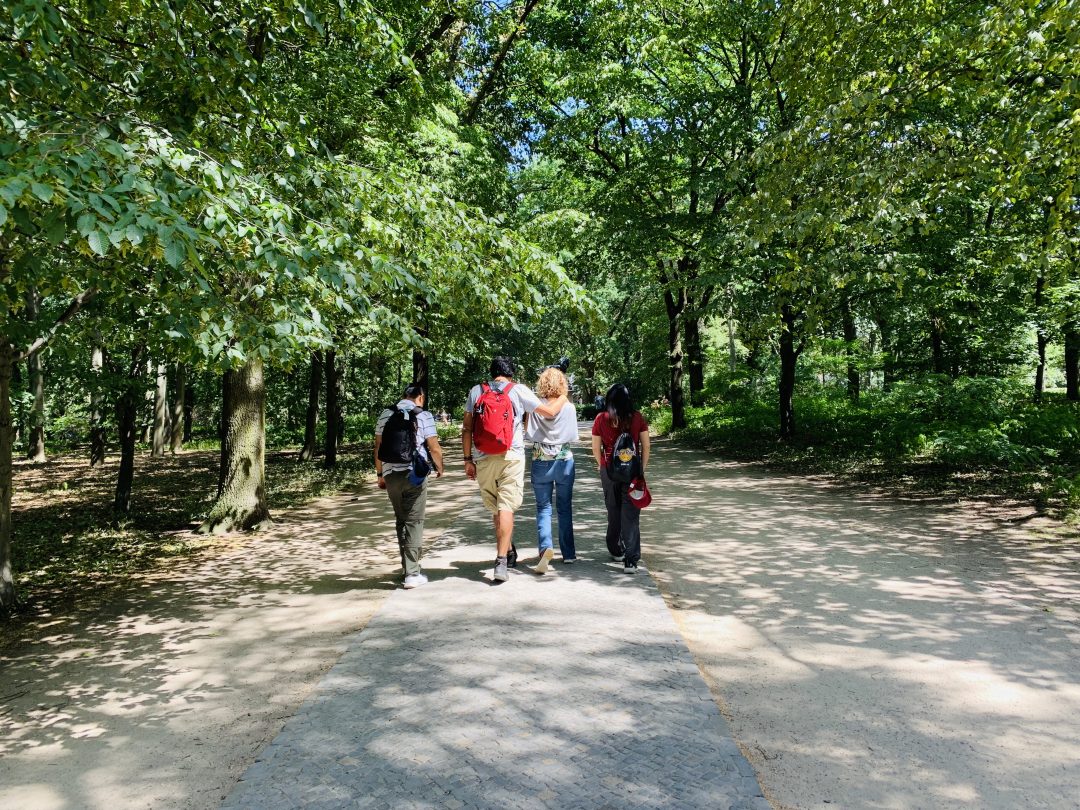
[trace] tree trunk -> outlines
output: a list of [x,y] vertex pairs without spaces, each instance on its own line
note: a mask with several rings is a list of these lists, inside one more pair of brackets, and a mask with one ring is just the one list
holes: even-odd
[[14,350],[6,336],[0,336],[0,613],[10,612],[18,606],[12,568],[12,516],[13,460],[12,425],[10,402],[10,386],[14,361]]
[[[29,419],[29,426],[26,458],[34,462],[46,462],[45,441],[45,398],[43,361],[42,352],[36,352],[27,359],[30,392],[33,398]],[[27,308],[27,320],[33,322],[38,319],[40,299],[37,290],[33,288],[26,294]]]
[[321,352],[313,352],[311,356],[310,367],[308,401],[306,413],[304,441],[299,457],[299,461],[310,461],[314,457],[316,448],[320,393],[322,385],[323,367],[323,360]]
[[413,382],[419,383],[423,388],[426,394],[429,394],[430,366],[428,355],[422,350],[418,349],[414,349],[412,357],[413,371]]
[[134,380],[128,382],[117,404],[120,451],[120,462],[114,500],[114,511],[119,515],[126,515],[130,513],[131,498],[133,482],[138,414],[138,397]]
[[729,307],[727,318],[728,349],[729,359],[729,370],[732,376],[736,373],[737,367],[737,354],[735,340],[735,332],[733,312]]
[[858,368],[855,362],[856,344],[858,336],[854,319],[849,300],[844,298],[841,305],[842,324],[845,343],[846,366],[848,386],[848,395],[852,402],[858,403],[860,396],[860,376]]
[[687,302],[686,289],[680,288],[676,290],[665,289],[664,296],[669,322],[668,336],[669,392],[672,414],[672,429],[681,429],[686,427],[685,405],[683,393],[683,351],[680,324]]
[[1045,274],[1040,270],[1036,280],[1036,285],[1034,299],[1034,310],[1037,327],[1037,363],[1035,375],[1033,398],[1036,403],[1042,402],[1045,383],[1046,351],[1048,342],[1044,322],[1044,315],[1042,311],[1045,282]]
[[684,322],[684,334],[686,347],[687,371],[691,404],[695,406],[701,406],[703,402],[705,384],[704,377],[704,360],[701,336],[702,326],[702,319],[695,316],[688,316]]
[[181,453],[183,449],[185,426],[185,407],[187,392],[187,369],[185,364],[177,363],[175,367],[174,384],[174,393],[172,405],[170,433],[170,450],[173,455]]
[[226,374],[223,380],[223,397],[228,404],[223,403],[223,413],[228,413],[225,421],[219,494],[207,518],[197,531],[207,534],[221,534],[236,530],[256,529],[270,522],[265,489],[265,390],[262,359],[255,355],[241,369]]
[[795,337],[794,332],[796,316],[793,307],[786,303],[782,306],[781,317],[781,330],[779,338],[779,349],[781,366],[779,384],[779,422],[781,439],[789,440],[795,435],[795,417],[793,405],[793,398],[795,387],[795,376],[798,351],[795,346]]
[[931,313],[931,333],[932,355],[933,372],[936,374],[943,374],[947,373],[944,351],[944,320],[936,313]]
[[91,396],[90,431],[90,466],[93,467],[104,462],[106,453],[106,442],[103,409],[103,397],[100,378],[104,362],[104,350],[102,346],[95,345],[92,350],[91,363],[94,381]]
[[1080,401],[1080,331],[1075,324],[1067,324],[1064,333],[1064,358],[1066,385],[1066,396],[1069,401]]
[[888,322],[884,317],[877,316],[874,321],[878,327],[881,338],[881,349],[883,357],[882,378],[882,390],[886,392],[890,391],[896,378],[896,364],[892,340],[892,331]]
[[152,457],[164,457],[166,452],[166,446],[169,434],[169,412],[167,394],[167,364],[159,363],[156,368],[156,383],[154,391],[154,404],[152,442]]
[[[150,442],[152,433],[155,396],[155,389],[148,386],[145,391],[144,396],[144,404],[142,416],[142,426],[139,437],[139,441],[145,444]],[[146,376],[148,380],[153,378],[155,371],[152,360],[146,360]]]
[[338,375],[336,351],[332,349],[326,352],[325,359],[325,369],[327,396],[326,401],[326,428],[324,466],[330,468],[336,466],[338,443],[339,412],[338,393]]
[[191,386],[186,386],[183,408],[183,443],[189,443],[192,439],[193,422],[195,402],[195,392]]

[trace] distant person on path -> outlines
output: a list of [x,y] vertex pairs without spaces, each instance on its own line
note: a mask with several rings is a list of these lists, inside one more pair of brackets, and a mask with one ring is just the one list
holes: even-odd
[[469,478],[478,482],[484,506],[492,513],[497,555],[493,575],[495,582],[505,582],[509,579],[507,557],[511,545],[514,513],[523,501],[525,457],[522,423],[525,414],[534,412],[546,417],[556,417],[568,400],[563,396],[544,403],[527,386],[513,383],[516,366],[507,357],[494,357],[490,367],[490,380],[471,388],[466,402],[462,433],[462,440],[466,474]]
[[419,384],[413,382],[405,390],[403,397],[394,408],[384,410],[377,421],[375,432],[375,460],[379,488],[386,490],[394,511],[402,568],[404,588],[411,589],[427,583],[429,579],[421,572],[422,544],[428,482],[426,475],[418,478],[414,470],[414,451],[419,457],[418,464],[430,464],[438,478],[443,474],[443,459],[434,418],[430,412],[423,410],[425,392]]
[[[533,444],[531,470],[531,480],[536,500],[539,561],[535,569],[537,574],[545,574],[553,555],[553,544],[551,526],[553,490],[556,498],[560,550],[563,564],[575,563],[576,557],[573,524],[572,496],[575,477],[575,461],[570,443],[578,439],[576,407],[567,400],[555,418],[547,418],[534,414],[527,419],[526,436]],[[569,384],[564,372],[559,367],[549,367],[542,372],[536,386],[536,394],[548,403],[568,396]]]
[[640,412],[634,409],[629,390],[625,385],[615,384],[609,389],[605,398],[606,409],[595,417],[592,429],[592,452],[600,472],[607,515],[606,545],[614,561],[624,561],[624,571],[629,574],[636,574],[640,557],[640,510],[630,502],[628,492],[631,483],[612,480],[609,469],[616,446],[623,434],[628,434],[634,445],[640,464],[639,476],[643,477],[649,460],[650,446],[648,424]]

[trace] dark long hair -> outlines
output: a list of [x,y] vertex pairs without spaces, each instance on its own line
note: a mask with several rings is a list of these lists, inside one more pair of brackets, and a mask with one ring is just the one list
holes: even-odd
[[621,383],[616,383],[608,389],[605,400],[609,417],[616,427],[628,427],[634,410],[634,406],[629,389]]

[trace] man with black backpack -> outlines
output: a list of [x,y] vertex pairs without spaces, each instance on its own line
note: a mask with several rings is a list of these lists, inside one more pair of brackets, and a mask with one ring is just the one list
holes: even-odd
[[427,583],[427,577],[421,572],[422,542],[426,506],[427,476],[433,468],[437,477],[441,477],[443,470],[442,452],[433,415],[423,409],[425,394],[420,384],[412,383],[406,389],[403,397],[394,408],[383,411],[377,422],[375,430],[375,461],[379,487],[386,490],[394,510],[405,589],[411,589]]
[[466,404],[462,432],[462,439],[466,473],[469,478],[478,482],[485,507],[492,513],[497,547],[497,554],[493,577],[496,582],[508,581],[508,556],[511,546],[514,513],[522,504],[524,488],[525,454],[522,424],[525,413],[535,412],[546,417],[555,417],[567,401],[566,395],[544,403],[527,385],[513,383],[516,366],[507,357],[494,357],[490,367],[490,381],[475,386],[470,390]]

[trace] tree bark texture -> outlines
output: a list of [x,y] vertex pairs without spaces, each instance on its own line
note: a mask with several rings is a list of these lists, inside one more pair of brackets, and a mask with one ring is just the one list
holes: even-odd
[[222,410],[228,414],[225,420],[219,495],[206,520],[199,529],[200,533],[221,534],[237,530],[256,529],[270,522],[265,486],[265,385],[262,359],[256,356],[239,369],[224,376],[223,395],[229,405]]
[[861,381],[859,371],[855,361],[856,344],[858,337],[854,318],[849,300],[844,298],[841,305],[842,326],[845,343],[846,367],[848,386],[848,395],[852,402],[858,403],[860,397],[860,387]]
[[117,403],[117,417],[119,433],[120,455],[120,462],[114,499],[114,512],[120,515],[128,515],[130,511],[133,484],[138,413],[138,395],[133,380],[126,388]]
[[169,435],[169,415],[167,383],[167,365],[159,362],[156,367],[156,379],[154,391],[154,404],[152,442],[152,457],[164,457]]
[[183,449],[185,426],[185,406],[187,394],[187,366],[182,363],[177,363],[175,367],[174,382],[174,390],[171,413],[170,436],[170,450],[173,455],[179,454]]
[[422,350],[414,348],[412,356],[413,376],[412,381],[420,384],[427,395],[429,393],[430,371],[430,364],[428,355]]
[[687,370],[691,405],[702,406],[705,385],[704,370],[704,354],[701,336],[702,322],[700,318],[691,315],[685,318],[684,327],[684,333],[686,346]]
[[339,408],[338,397],[339,389],[338,382],[339,372],[337,366],[336,351],[331,349],[326,352],[325,359],[326,393],[326,428],[324,465],[328,468],[336,467],[338,444]]
[[[155,389],[148,386],[144,393],[144,403],[139,441],[143,443],[149,443],[152,435],[155,394]],[[147,360],[145,367],[147,380],[154,379],[155,369],[152,360]]]
[[12,568],[12,516],[13,460],[12,426],[10,400],[10,386],[14,361],[14,349],[5,336],[0,336],[0,614],[14,610],[18,604]]
[[786,303],[782,306],[781,317],[781,329],[779,337],[780,370],[779,389],[779,419],[780,435],[783,440],[790,440],[795,434],[795,414],[793,404],[796,366],[799,352],[795,345],[795,328],[796,314],[792,305]]
[[1037,326],[1037,364],[1035,374],[1033,397],[1035,403],[1042,403],[1045,384],[1047,337],[1046,331],[1043,321],[1044,316],[1042,310],[1045,285],[1045,275],[1041,270],[1037,276],[1034,300],[1034,308]]
[[668,284],[664,293],[665,304],[669,320],[668,339],[669,363],[669,396],[671,403],[673,429],[681,429],[686,427],[685,403],[683,392],[683,349],[681,337],[681,322],[686,306],[686,292],[684,288],[672,290]]
[[945,330],[944,321],[942,317],[936,313],[931,313],[931,334],[932,366],[934,374],[943,374],[947,373],[944,349],[944,338]]
[[1071,401],[1080,401],[1080,331],[1075,324],[1067,324],[1064,333],[1064,359],[1067,399]]
[[[28,357],[27,361],[30,391],[33,399],[29,419],[29,426],[26,458],[34,462],[46,462],[45,441],[45,397],[44,372],[42,352],[36,352]],[[26,295],[27,307],[26,318],[32,322],[38,320],[40,299],[36,289],[32,289]]]
[[306,413],[304,441],[299,457],[299,461],[309,461],[313,459],[316,451],[318,414],[323,373],[323,360],[321,352],[313,352],[311,356],[309,378],[308,400]]
[[92,350],[91,365],[94,381],[94,387],[91,393],[90,433],[89,439],[90,445],[90,467],[104,462],[106,453],[106,440],[104,422],[103,404],[104,396],[101,391],[100,377],[104,364],[104,348],[100,345],[95,345]]

